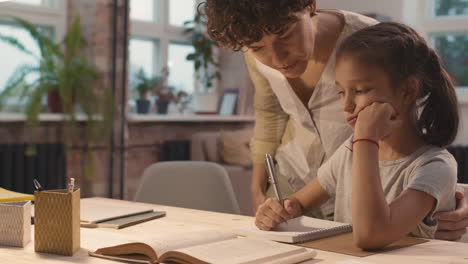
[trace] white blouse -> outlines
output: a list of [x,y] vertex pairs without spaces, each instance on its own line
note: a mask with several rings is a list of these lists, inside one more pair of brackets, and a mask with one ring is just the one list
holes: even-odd
[[[307,109],[294,91],[285,77],[278,71],[263,64],[255,59],[257,69],[268,81],[284,112],[289,115],[289,120],[284,134],[293,133],[289,137],[283,136],[280,144],[276,151],[275,158],[278,164],[280,174],[285,176],[294,191],[298,190],[316,176],[318,169],[353,132],[344,118],[337,88],[335,82],[335,49],[329,59],[308,103]],[[347,36],[360,29],[378,23],[374,19],[354,13],[340,10],[332,10],[336,12],[341,12],[345,19],[345,24],[337,43],[341,42]]]

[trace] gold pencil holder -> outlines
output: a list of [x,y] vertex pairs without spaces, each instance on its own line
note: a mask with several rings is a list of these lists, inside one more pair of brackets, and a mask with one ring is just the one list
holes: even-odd
[[34,191],[35,199],[35,217],[34,221],[35,229],[35,252],[42,252],[68,256],[72,256],[80,247],[80,189],[76,189],[70,194],[67,190],[58,190]]
[[23,247],[30,241],[31,235],[31,201],[19,201],[17,202],[8,202],[0,203],[0,245],[8,246]]

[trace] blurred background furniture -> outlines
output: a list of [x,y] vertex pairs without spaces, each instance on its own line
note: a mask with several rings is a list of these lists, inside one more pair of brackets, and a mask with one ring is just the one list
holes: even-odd
[[241,129],[243,130],[210,132],[200,132],[193,135],[191,139],[191,160],[198,161],[206,161],[218,163],[227,171],[235,192],[239,206],[242,215],[253,215],[252,204],[252,200],[250,190],[250,186],[252,174],[252,167],[249,147],[249,143],[253,135],[253,129]]
[[135,201],[149,203],[203,210],[235,214],[240,214],[239,207],[229,177],[223,167],[215,163],[210,162],[190,161],[172,161],[168,162],[158,162],[148,167],[144,172],[134,199]]

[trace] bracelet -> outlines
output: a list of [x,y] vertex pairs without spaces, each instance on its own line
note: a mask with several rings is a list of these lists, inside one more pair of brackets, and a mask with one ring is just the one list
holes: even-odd
[[370,139],[364,138],[360,138],[362,139],[356,139],[352,141],[353,147],[355,143],[362,141],[364,141],[372,143],[376,145],[379,150],[379,143],[377,141]]

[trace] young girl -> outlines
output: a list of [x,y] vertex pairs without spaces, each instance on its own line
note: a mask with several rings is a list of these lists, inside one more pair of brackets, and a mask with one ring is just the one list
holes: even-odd
[[381,248],[409,234],[432,238],[437,228],[436,212],[453,210],[455,206],[454,196],[456,184],[456,162],[444,148],[454,140],[458,127],[458,112],[456,95],[448,74],[442,67],[438,56],[418,33],[404,25],[396,23],[381,23],[356,32],[343,41],[336,53],[336,83],[340,90],[344,114],[354,133],[319,170],[318,177],[285,201],[284,208],[274,199],[270,198],[259,207],[256,216],[256,224],[260,229],[269,230],[284,221],[298,216],[312,208],[318,207],[330,198],[335,197],[335,221],[353,223],[354,244],[363,249]]

